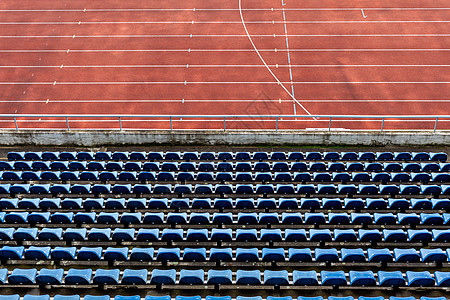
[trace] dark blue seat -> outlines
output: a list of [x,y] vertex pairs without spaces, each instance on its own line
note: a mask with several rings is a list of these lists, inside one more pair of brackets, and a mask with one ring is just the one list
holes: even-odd
[[22,259],[24,251],[24,247],[22,246],[8,246],[4,245],[0,250],[0,259],[4,260],[15,259],[13,260],[18,260]]
[[302,223],[302,218],[300,213],[282,213],[282,223],[285,224],[293,224],[297,225]]
[[303,160],[304,158],[304,157],[303,153],[299,152],[288,152],[288,159],[291,160]]
[[391,181],[394,182],[408,182],[410,179],[410,175],[407,173],[391,173]]
[[176,270],[174,269],[165,270],[161,269],[153,269],[151,274],[150,283],[151,284],[175,284],[176,280]]
[[315,172],[319,172],[324,171],[328,168],[327,167],[324,162],[310,162],[309,165],[309,170]]
[[270,164],[267,162],[258,162],[254,164],[253,170],[256,172],[269,172],[271,168],[270,169]]
[[[66,284],[79,285],[88,285],[91,283],[92,273],[93,273],[92,269],[69,269],[69,270],[64,279]],[[86,299],[87,295],[83,298]],[[109,295],[108,298],[109,300]]]
[[356,209],[361,209],[365,207],[365,203],[364,203],[363,199],[359,198],[344,198],[344,208],[349,209],[358,210]]
[[205,228],[201,229],[196,229],[190,228],[187,230],[186,239],[188,241],[192,241],[203,242],[208,240],[208,229]]
[[291,167],[291,171],[298,172],[304,171],[308,170],[308,168],[306,164],[307,163],[301,162],[295,162],[293,163],[292,163]]
[[388,160],[393,160],[394,158],[394,157],[393,153],[389,152],[376,152],[376,159],[379,160],[385,161]]
[[277,201],[279,201],[279,208],[282,209],[291,209],[298,208],[298,199],[296,198],[281,198]]
[[162,230],[161,240],[166,241],[182,241],[183,239],[183,229],[170,229],[166,228]]
[[408,152],[394,152],[394,160],[407,161],[411,160],[412,158],[411,154]]
[[350,215],[352,224],[365,225],[372,224],[373,222],[372,215],[369,213],[351,213]]
[[264,283],[265,285],[269,285],[282,286],[289,285],[289,275],[287,270],[276,271],[270,270],[265,270],[264,273]]
[[337,193],[336,188],[336,186],[332,184],[318,184],[317,189],[318,194],[335,194]]
[[402,249],[396,248],[393,250],[395,261],[398,262],[418,262],[420,261],[420,257],[416,250],[414,248],[406,249]]
[[380,163],[376,162],[372,162],[370,163],[364,163],[364,168],[366,172],[379,172],[383,170],[383,165]]
[[112,153],[109,151],[99,151],[101,152],[96,152],[94,155],[94,159],[101,160],[111,160],[112,156]]
[[252,167],[250,163],[246,162],[237,162],[235,166],[235,171],[238,172],[250,172],[252,171]]
[[128,247],[121,247],[117,248],[113,247],[109,247],[105,250],[104,255],[104,260],[109,261],[126,261],[128,257]]
[[366,261],[366,258],[363,249],[359,248],[353,249],[346,248],[342,248],[341,251],[342,262],[362,262]]
[[402,168],[404,172],[418,172],[422,169],[421,168],[420,164],[416,163],[402,163]]
[[407,279],[409,288],[410,287],[428,287],[433,286],[435,285],[435,281],[431,275],[429,271],[422,271],[418,272],[412,271],[407,271],[406,274]]
[[339,242],[356,242],[357,238],[356,236],[356,232],[352,229],[334,229],[334,241]]
[[233,155],[232,152],[219,152],[217,156],[218,159],[221,160],[231,160],[233,159]]
[[271,160],[286,160],[286,154],[283,152],[271,152],[270,157]]
[[403,230],[399,229],[384,229],[383,232],[383,234],[385,242],[406,242],[407,240],[407,236],[405,232]]
[[369,185],[361,184],[358,187],[359,193],[363,195],[377,195],[379,191],[379,188],[375,185],[367,184]]
[[430,242],[432,239],[432,233],[425,229],[420,229],[416,230],[412,229],[409,229],[407,230],[409,241],[414,243],[417,242],[423,243],[424,242]]
[[414,213],[399,213],[397,214],[398,222],[401,225],[416,225],[420,223],[420,216]]
[[138,231],[136,238],[137,241],[157,241],[159,236],[159,229],[152,229],[140,228]]
[[62,281],[64,273],[64,269],[48,269],[44,268],[39,271],[39,273],[36,277],[36,283],[42,285],[58,285],[62,284]]
[[120,270],[118,269],[96,269],[95,274],[93,278],[93,282],[94,284],[107,285],[117,285],[119,282]]
[[190,285],[200,285],[204,284],[204,270],[200,269],[199,270],[195,270],[181,269],[180,271],[179,284]]
[[260,232],[260,240],[263,241],[268,241],[277,242],[282,240],[282,236],[281,229],[261,229]]
[[86,237],[87,233],[87,229],[85,228],[67,228],[63,234],[63,239],[66,241],[84,241]]
[[356,152],[342,152],[341,155],[341,159],[344,160],[348,160],[352,161],[353,160],[357,160],[358,158],[358,156]]
[[[210,269],[212,270],[208,270],[207,279],[207,284],[218,285],[231,285],[232,283],[232,271],[230,270],[214,270]],[[231,297],[227,296],[229,297],[213,297],[216,298],[226,298],[230,298],[225,300],[231,300]],[[212,300],[208,297],[212,296],[208,296],[205,298]],[[213,300],[217,300],[219,299],[215,299]]]
[[126,203],[126,208],[133,209],[143,209],[147,207],[146,199],[144,198],[129,198]]
[[419,186],[413,185],[401,185],[399,186],[400,190],[400,194],[405,195],[417,195],[421,193],[420,188]]
[[432,195],[436,196],[442,193],[442,190],[440,186],[436,185],[422,185],[420,186],[421,194],[426,195]]
[[55,247],[51,252],[51,258],[54,260],[74,260],[76,256],[77,247]]
[[184,250],[183,257],[183,261],[192,262],[199,262],[206,261],[206,248],[185,248]]
[[362,242],[378,242],[382,240],[382,237],[380,231],[376,229],[359,229],[358,231],[359,237],[359,241]]
[[[393,259],[392,255],[389,249],[385,248],[381,249],[377,249],[369,248],[367,251],[367,255],[370,262],[391,262]],[[381,286],[381,282],[380,280],[380,284]]]
[[261,274],[259,270],[246,270],[239,269],[236,273],[236,284],[239,285],[260,285],[261,283]]
[[342,208],[342,203],[341,199],[337,198],[325,198],[323,199],[322,200],[322,208],[325,209],[333,210],[334,209],[338,209]]
[[89,231],[88,236],[88,240],[95,241],[108,241],[110,240],[111,232],[111,228],[93,228]]
[[258,219],[258,223],[261,224],[278,224],[279,222],[279,218],[278,213],[259,213]]
[[227,262],[232,261],[232,249],[230,248],[212,248],[211,247],[210,252],[209,260],[212,261],[218,262],[219,261],[223,261]]
[[2,174],[2,180],[11,181],[18,181],[20,180],[22,176],[22,172],[18,171],[4,171]]
[[44,228],[38,233],[39,240],[53,241],[57,241],[61,240],[62,236],[63,230],[62,228]]
[[355,182],[369,182],[371,179],[371,177],[369,173],[352,173],[352,181]]
[[310,241],[313,242],[322,242],[320,241],[327,242],[332,241],[331,232],[329,229],[310,229],[309,233],[310,235]]
[[344,271],[321,271],[321,284],[324,286],[338,286],[347,285],[347,282]]
[[422,248],[424,249],[420,249],[420,252],[421,258],[423,262],[443,262],[447,261],[447,256],[445,252],[441,249],[430,249]]
[[154,248],[141,248],[133,247],[130,256],[130,260],[133,261],[151,261],[153,260],[154,252]]
[[305,155],[305,159],[308,160],[322,160],[322,154],[319,152],[306,152]]
[[11,161],[21,160],[25,159],[25,152],[21,151],[20,152],[16,151],[12,151],[7,153],[7,159]]
[[257,230],[255,229],[237,229],[236,232],[236,241],[242,241],[240,242],[251,241],[256,241],[257,239]]
[[338,262],[339,260],[339,258],[337,250],[335,248],[327,249],[319,248],[315,248],[315,261],[318,262]]
[[395,216],[391,213],[373,213],[375,224],[380,225],[391,225],[396,224],[397,221]]
[[331,162],[329,163],[328,164],[328,169],[330,172],[334,172],[343,171],[347,168],[346,167],[342,162]]
[[162,152],[150,152],[147,154],[147,158],[150,160],[163,160],[163,157],[164,153]]
[[306,212],[305,215],[305,224],[325,224],[326,222],[325,216],[324,213],[312,213]]
[[232,181],[233,179],[233,173],[231,172],[218,172],[220,173],[216,173],[216,177],[215,180],[223,182]]
[[99,209],[103,208],[104,200],[103,198],[86,198],[83,202],[83,207],[86,209]]
[[[131,270],[133,269],[125,269],[123,273],[121,282],[122,284],[137,285],[143,285],[147,283],[148,271],[147,269]],[[126,297],[126,299],[131,300],[140,300],[140,296],[129,296],[131,297]],[[120,299],[125,300],[123,296],[117,296],[116,295],[115,300],[119,300]],[[121,297],[123,298],[118,298]]]
[[445,272],[437,271],[434,273],[435,277],[437,286],[448,287],[450,286],[450,272]]
[[431,177],[428,173],[411,173],[410,175],[412,183],[413,182],[421,182],[425,183],[430,181]]
[[14,240],[19,241],[32,241],[36,240],[37,236],[38,230],[37,228],[17,228],[13,234],[13,236]]
[[[302,249],[296,248],[289,248],[288,251],[288,255],[289,261],[294,262],[311,262],[312,260],[312,253],[310,248],[300,248]],[[294,285],[295,283],[295,278],[294,280]]]
[[328,215],[328,220],[329,224],[335,224],[333,225],[342,224],[349,224],[349,215],[346,213],[334,213],[330,212]]
[[102,247],[81,247],[77,254],[77,259],[80,260],[92,260],[97,261],[101,259],[102,255]]
[[263,248],[262,251],[262,261],[276,262],[280,262],[285,261],[285,257],[284,248]]
[[332,181],[336,182],[340,182],[345,183],[351,180],[351,177],[349,173],[345,173],[333,172],[332,175]]
[[15,268],[12,272],[8,277],[8,282],[11,284],[29,284],[27,285],[35,284],[35,279],[37,274],[37,270],[35,269],[24,269]]
[[284,162],[276,162],[272,164],[272,170],[275,172],[286,172],[290,171],[290,167],[288,163]]
[[258,248],[237,248],[236,251],[236,261],[243,262],[255,262],[259,261],[259,253]]
[[49,247],[40,247],[32,246],[27,249],[26,249],[24,254],[25,258],[25,259],[32,260],[47,260],[50,258],[50,254],[51,248]]
[[145,171],[159,171],[160,169],[160,163],[158,162],[144,162],[144,164],[142,166],[142,170]]
[[350,285],[355,286],[375,286],[376,282],[374,274],[372,271],[350,271],[349,274],[350,281]]
[[304,229],[285,229],[285,240],[288,242],[305,242],[307,239],[306,234],[306,230]]

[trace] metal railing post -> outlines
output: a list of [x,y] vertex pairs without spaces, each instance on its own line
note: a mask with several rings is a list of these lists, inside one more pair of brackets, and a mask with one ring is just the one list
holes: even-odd
[[278,130],[278,117],[276,117],[276,133]]
[[433,133],[434,132],[435,134],[437,127],[438,119],[440,118],[436,117],[434,129]]
[[173,127],[172,116],[170,116],[170,125],[171,131],[173,131]]
[[14,120],[16,131],[18,131],[18,126],[17,121],[15,116],[14,119]]
[[122,131],[122,127],[121,118],[119,115],[118,120],[119,118],[119,123],[120,131]]
[[225,116],[223,119],[224,123],[223,121],[224,125],[223,130],[225,133],[226,129],[226,119]]
[[383,117],[382,119],[381,132],[383,132],[384,126],[384,122],[385,118]]
[[66,120],[67,130],[70,131],[69,123],[68,118],[69,117],[65,117]]
[[332,117],[329,117],[329,132],[331,132],[331,127]]

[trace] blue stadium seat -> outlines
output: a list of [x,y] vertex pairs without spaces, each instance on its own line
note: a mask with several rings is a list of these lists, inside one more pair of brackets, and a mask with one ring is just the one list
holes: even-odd
[[96,152],[94,155],[94,159],[99,160],[111,160],[112,156],[112,153],[109,151],[99,151],[101,152]]
[[285,261],[285,257],[284,248],[263,248],[262,251],[262,261],[276,262],[280,262]]
[[150,152],[147,154],[147,158],[150,160],[163,160],[163,157],[164,153],[162,152]]
[[413,248],[408,249],[404,249],[394,248],[393,253],[394,253],[394,257],[396,262],[418,262],[420,261],[420,257],[416,250]]
[[28,215],[27,220],[29,224],[45,224],[49,223],[50,219],[50,213],[48,212],[41,213],[37,212],[33,212]]
[[285,224],[296,224],[294,225],[302,224],[302,219],[301,214],[297,212],[291,213],[283,212],[282,215],[282,223]]
[[183,239],[183,229],[170,229],[166,228],[162,230],[161,240],[164,241],[182,241]]
[[261,241],[270,242],[270,241],[274,242],[278,242],[282,240],[282,236],[281,229],[261,229],[260,232],[260,239]]
[[328,173],[318,172],[314,172],[313,174],[313,178],[314,182],[330,182],[331,180],[331,175]]
[[212,172],[199,172],[197,175],[197,181],[213,181],[214,179],[214,173]]
[[161,269],[153,269],[151,274],[150,283],[153,284],[175,284],[176,280],[176,270],[174,269],[165,270]]
[[81,247],[77,254],[77,258],[78,260],[87,261],[97,261],[101,260],[102,252],[102,247]]
[[163,209],[168,207],[168,199],[166,198],[150,198],[148,205],[149,208],[152,209]]
[[144,214],[143,223],[146,224],[163,224],[164,220],[164,213],[152,213],[148,212]]
[[130,260],[133,261],[151,261],[153,260],[154,252],[154,248],[141,248],[133,247],[131,252],[130,255]]
[[[91,283],[92,273],[92,269],[69,269],[69,270],[64,279],[66,284],[79,285],[87,285]],[[86,299],[87,295],[83,298]]]
[[[102,212],[99,213],[97,219],[97,223],[102,224],[117,224],[119,220],[119,213],[117,212],[111,213],[102,211]],[[115,209],[117,209],[116,207]]]
[[0,259],[4,260],[15,259],[13,260],[18,260],[22,259],[24,251],[24,247],[22,246],[8,246],[4,245],[0,250]]
[[29,214],[28,212],[11,212],[7,214],[6,214],[4,218],[4,222],[6,223],[19,224],[23,224],[27,223],[27,219]]
[[438,213],[422,213],[420,214],[421,224],[426,225],[440,225],[444,224],[444,220],[442,215]]
[[279,208],[282,209],[293,209],[298,208],[298,199],[296,198],[281,198],[277,201],[279,201]]
[[[232,229],[227,229],[213,228],[211,231],[211,241],[217,241],[230,242],[232,239],[232,233],[233,233]],[[256,232],[255,235],[256,237]]]
[[39,273],[36,277],[36,283],[42,285],[58,285],[62,284],[64,272],[64,269],[48,269],[44,268],[39,271]]
[[219,152],[217,156],[217,159],[222,160],[232,160],[233,158],[233,153],[231,152]]
[[80,296],[78,295],[60,295],[58,294],[53,297],[53,300],[80,300]]
[[256,229],[236,229],[236,241],[243,242],[252,242],[257,240],[257,235],[256,237],[257,232]]
[[[309,184],[302,185],[304,184],[301,184],[297,185],[297,193],[302,194],[314,194],[316,193],[315,186],[311,184],[307,185]],[[303,208],[303,205],[302,206]]]
[[120,270],[118,269],[96,269],[95,274],[93,278],[93,282],[94,284],[109,285],[115,285],[119,283]]
[[212,223],[215,224],[232,224],[233,222],[233,214],[231,213],[213,213],[212,219]]
[[209,224],[210,222],[210,214],[208,213],[196,213],[192,212],[191,214],[190,212],[189,223],[189,224],[202,225]]
[[306,230],[304,229],[285,229],[285,241],[290,242],[305,242],[307,239],[306,234]]
[[407,279],[409,288],[410,287],[426,287],[433,286],[435,285],[435,281],[429,271],[421,271],[417,272],[413,271],[407,271],[406,274]]
[[366,225],[374,223],[373,222],[372,215],[368,213],[351,213],[350,216],[352,225],[353,224],[362,225]]
[[146,199],[144,198],[129,198],[126,202],[126,208],[133,209],[143,209],[147,207]]
[[257,201],[257,208],[266,209],[274,209],[277,207],[277,203],[275,198],[258,198]]
[[85,228],[67,228],[63,234],[63,240],[68,241],[84,241],[86,237],[87,233],[87,229]]
[[305,215],[305,224],[325,224],[326,222],[325,216],[324,213],[314,213],[306,212]]
[[19,241],[32,241],[36,240],[38,231],[38,228],[18,228],[13,234],[13,236],[14,240]]
[[391,173],[391,181],[394,182],[408,182],[410,179],[410,175],[407,173]]
[[299,182],[306,183],[304,182],[309,182],[311,181],[311,177],[310,173],[306,172],[294,172],[294,181]]
[[159,229],[150,229],[140,228],[138,231],[136,238],[137,241],[157,241],[159,236]]
[[128,247],[118,247],[120,248],[112,247],[107,247],[104,253],[104,260],[111,261],[126,261],[128,257]]
[[142,170],[147,171],[159,171],[160,169],[160,163],[158,162],[144,162],[142,166]]
[[232,181],[233,179],[233,173],[231,172],[218,172],[217,174],[216,172],[216,176],[215,180],[223,182]]
[[236,284],[239,285],[260,285],[261,283],[261,274],[259,270],[243,270],[239,269],[236,273]]
[[359,248],[353,249],[346,248],[342,248],[341,251],[342,262],[362,262],[366,261],[366,258],[363,249]]
[[[156,179],[156,174],[155,172],[143,171],[141,172],[139,172],[137,180],[138,179],[140,181],[155,181]],[[181,176],[179,179],[180,180],[182,180]]]
[[123,224],[140,224],[142,216],[143,215],[139,212],[135,213],[127,212],[123,212],[120,218],[120,223]]
[[344,271],[321,271],[321,284],[324,286],[338,286],[347,285],[347,282]]
[[432,239],[432,233],[425,229],[419,230],[409,229],[407,230],[409,241],[413,243],[418,242],[422,243],[425,242],[430,242]]
[[425,183],[430,181],[431,176],[427,173],[411,173],[410,175],[412,183],[413,182],[420,182]]
[[351,177],[349,173],[341,172],[333,172],[332,175],[332,181],[336,182],[340,182],[345,183],[351,180]]
[[374,220],[376,225],[392,225],[396,224],[397,221],[395,216],[391,213],[374,213],[373,216],[374,216]]
[[258,248],[237,248],[236,251],[236,261],[245,262],[255,262],[259,261],[259,253]]
[[104,204],[104,199],[102,198],[86,198],[83,202],[83,207],[86,209],[99,209],[103,208]]
[[204,228],[205,229],[195,229],[191,228],[187,230],[186,239],[188,241],[190,241],[203,242],[208,240],[208,229]]
[[313,242],[322,242],[320,241],[327,242],[332,241],[331,232],[329,229],[310,229],[309,231],[310,237],[310,241]]
[[289,261],[294,262],[311,262],[312,260],[312,253],[310,248],[300,248],[302,249],[296,248],[289,248],[288,251],[288,255]]
[[195,270],[181,269],[180,271],[179,284],[192,285],[200,285],[204,284],[204,270],[200,269],[199,270]]
[[23,300],[50,300],[50,296],[46,294],[44,295],[36,295],[26,294],[23,298]]
[[24,254],[25,258],[25,259],[32,260],[48,260],[50,257],[51,247],[41,247],[31,246],[27,249],[26,249]]
[[51,223],[62,224],[71,224],[73,220],[74,214],[73,212],[69,212],[65,213],[61,212],[56,212],[52,214],[50,218],[51,222]]
[[55,247],[51,252],[51,258],[54,260],[74,260],[76,255],[77,248],[75,247]]
[[167,215],[167,217],[166,222],[169,224],[186,224],[187,222],[187,213],[175,213],[169,212]]
[[356,242],[357,240],[356,232],[352,229],[334,229],[334,241],[339,242]]
[[446,262],[447,260],[447,256],[445,252],[441,249],[428,249],[422,248],[424,249],[420,249],[420,252],[421,258],[423,262]]
[[435,277],[437,286],[448,287],[450,286],[450,272],[445,272],[437,271],[434,273]]
[[[193,198],[192,201],[191,208],[196,209],[207,209],[211,208],[211,199],[209,198]],[[217,200],[225,200],[223,199],[215,198],[214,201],[214,205],[215,205]],[[192,218],[192,215],[191,216]],[[209,218],[208,219],[209,221]]]
[[290,173],[288,172],[275,172],[274,177],[274,181],[277,182],[290,182],[292,181],[292,177]]
[[379,190],[378,186],[369,184],[362,184],[358,185],[359,194],[368,195],[377,195],[379,191]]
[[[293,281],[294,285],[299,286],[317,286],[318,284],[318,277],[316,271],[295,271],[297,270],[293,271]],[[299,299],[300,300],[300,296]]]
[[[220,285],[231,285],[232,283],[232,271],[230,270],[214,270],[210,269],[212,270],[208,270],[207,277],[207,284]],[[207,298],[209,297],[211,296],[207,296]]]
[[29,284],[27,285],[35,284],[35,279],[37,274],[37,270],[35,269],[23,269],[15,268],[8,277],[8,282],[11,284]]
[[[150,184],[135,184],[133,187],[133,193],[137,194],[138,195],[146,194],[150,194],[152,190]],[[155,185],[155,188],[157,188],[157,192],[154,193],[162,193],[166,192],[169,193],[171,188],[171,185]]]
[[372,271],[350,271],[349,274],[350,281],[350,285],[355,286],[375,286],[376,282],[374,274]]
[[170,184],[155,184],[153,188],[153,193],[156,194],[167,194],[171,193],[172,185]]
[[184,248],[183,257],[183,261],[193,262],[198,261],[205,261],[206,259],[206,248]]
[[230,248],[212,248],[211,247],[210,252],[209,260],[212,261],[218,262],[219,261],[223,261],[227,262],[232,261],[232,249]]
[[386,248],[382,249],[378,249],[369,248],[367,251],[368,260],[371,262],[391,262],[393,259],[392,255],[389,249]]
[[269,270],[265,270],[264,273],[264,283],[265,285],[269,285],[282,286],[289,285],[289,276],[288,271],[284,270],[278,271]]
[[405,280],[403,276],[401,271],[378,271],[378,277],[379,285],[383,287],[390,286],[398,287],[399,286],[404,286],[405,284]]
[[315,261],[318,262],[338,262],[339,260],[339,258],[337,250],[335,248],[327,249],[319,248],[315,248]]
[[258,222],[258,220],[257,213],[244,213],[240,212],[237,216],[237,220],[238,224],[243,224],[247,225],[252,224],[257,224]]
[[385,242],[406,242],[407,240],[407,236],[405,232],[403,230],[399,229],[384,229],[383,232],[383,234]]
[[[123,273],[123,274],[121,282],[122,284],[139,285],[143,285],[147,283],[148,271],[147,269],[141,269],[135,270],[129,269],[125,269]],[[140,300],[140,296],[136,296],[139,297],[135,300]]]
[[322,200],[322,208],[325,209],[333,210],[334,209],[338,209],[342,208],[342,203],[341,199],[337,198],[325,198],[323,199]]
[[261,224],[278,224],[279,222],[279,217],[278,213],[259,213],[258,219],[258,223]]
[[376,159],[379,160],[385,161],[388,160],[393,160],[394,158],[394,157],[393,153],[389,152],[376,152]]
[[328,223],[331,224],[335,225],[340,224],[349,224],[350,222],[349,215],[346,213],[336,213],[330,212],[328,215]]

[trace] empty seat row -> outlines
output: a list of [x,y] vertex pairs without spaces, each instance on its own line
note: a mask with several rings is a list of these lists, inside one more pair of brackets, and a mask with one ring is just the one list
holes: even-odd
[[380,210],[384,209],[405,210],[410,208],[414,210],[444,210],[450,208],[450,199],[442,198],[413,198],[409,199],[401,198],[391,198],[387,199],[381,198],[346,198],[342,199],[338,198],[281,198],[277,199],[273,198],[238,198],[234,199],[230,198],[174,198],[170,199],[166,198],[105,198],[24,198],[20,199],[16,198],[0,198],[0,209],[56,209],[60,208],[67,209],[100,209],[104,208],[109,209],[142,209],[146,208],[155,209],[165,209],[169,208],[176,209],[186,209],[190,208],[195,209],[230,209],[234,208],[241,209],[299,209],[338,209],[342,208],[351,210],[360,209]]
[[313,172],[312,174],[307,172],[295,172],[292,174],[288,172],[277,172],[273,173],[267,172],[238,172],[234,173],[230,172],[201,172],[197,173],[191,172],[183,172],[163,171],[159,172],[151,171],[144,171],[140,172],[132,171],[59,171],[18,171],[13,170],[0,172],[0,178],[4,181],[55,181],[59,180],[66,181],[160,181],[199,181],[203,182],[212,181],[228,181],[249,182],[253,181],[260,182],[313,182],[379,182],[383,183],[392,182],[427,182],[446,183],[450,182],[450,175],[448,171],[441,173],[431,173],[421,172],[401,173],[373,172],[369,173],[359,172],[348,173],[344,172]]
[[149,284],[212,285],[261,285],[299,285],[310,286],[314,285],[331,286],[344,286],[349,284],[353,286],[403,286],[407,285],[411,287],[433,286],[450,287],[450,272],[435,271],[434,276],[428,271],[407,271],[406,276],[400,271],[379,271],[376,277],[372,271],[351,271],[347,274],[343,271],[320,271],[320,281],[316,271],[293,271],[291,276],[287,270],[274,271],[266,270],[262,273],[258,270],[238,270],[234,273],[230,270],[215,270],[211,269],[207,271],[205,281],[205,271],[201,269],[193,270],[181,269],[179,273],[174,269],[165,270],[161,269],[154,269],[150,272],[146,269],[126,269],[122,272],[118,269],[96,269],[94,273],[93,269],[70,269],[66,272],[62,269],[22,269],[16,268],[10,272],[6,269],[0,269],[0,283],[16,285],[21,284],[58,285],[65,284],[72,285],[77,284],[86,285],[93,284],[108,285],[127,284],[140,285]]
[[238,184],[234,185],[230,184],[197,184],[194,186],[190,184],[157,184],[153,185],[149,184],[117,184],[113,185],[109,184],[32,184],[0,184],[0,194],[92,194],[169,194],[173,193],[180,194],[273,194],[332,194],[351,195],[355,194],[368,195],[439,195],[450,195],[450,185],[386,185],[364,184],[355,185],[353,184],[318,184],[317,186],[313,184],[279,184],[275,185],[269,184]]
[[164,160],[213,160],[217,159],[222,160],[230,160],[234,159],[239,160],[270,160],[300,160],[304,159],[309,160],[388,160],[396,160],[405,161],[412,160],[425,161],[429,160],[436,161],[447,161],[447,154],[442,152],[392,152],[326,152],[308,152],[304,153],[300,152],[232,152],[199,152],[195,151],[187,152],[140,152],[118,151],[114,152],[108,151],[94,152],[90,151],[74,152],[61,152],[57,151],[51,152],[39,152],[24,151],[20,152],[9,152],[7,155],[8,160],[59,160],[91,160],[95,159],[102,160]]
[[87,228],[68,228],[64,230],[60,228],[44,228],[40,230],[36,228],[0,228],[0,241],[7,241],[11,240],[20,241],[47,240],[56,241],[60,240],[73,241],[107,241],[111,240],[118,241],[162,241],[167,242],[172,241],[211,241],[216,242],[223,241],[254,242],[258,241],[267,242],[279,242],[283,241],[290,242],[306,241],[315,242],[408,242],[450,242],[450,229],[434,229],[430,231],[423,229],[410,229],[406,231],[399,229],[385,229],[381,232],[376,229],[361,229],[357,232],[352,229],[336,229],[332,232],[328,229],[310,229],[308,238],[306,229],[259,229],[222,229],[214,228],[210,231],[206,229],[188,229],[185,234],[184,229],[163,229],[160,237],[160,230],[140,228],[136,235],[136,230],[132,228],[117,228],[113,230],[109,228],[91,228],[88,233]]
[[204,224],[230,224],[253,225],[258,224],[262,225],[275,224],[297,225],[302,224],[310,225],[321,224],[343,224],[366,225],[372,224],[381,225],[416,225],[420,224],[425,225],[446,225],[450,224],[450,213],[441,214],[437,213],[400,213],[396,214],[390,213],[335,213],[331,212],[326,214],[320,212],[314,213],[307,212],[303,214],[299,212],[271,213],[263,213],[241,212],[234,214],[230,212],[226,213],[202,213],[170,212],[166,214],[162,212],[148,212],[144,214],[140,212],[124,212],[119,214],[118,212],[79,212],[75,213],[71,212],[0,212],[0,223],[21,224],[27,223],[34,224],[45,224],[49,223],[64,224],[76,223],[77,224],[116,224],[120,223],[125,224],[191,224],[195,225]]
[[[60,295],[58,294],[53,297],[53,300],[112,300],[141,300],[141,297],[137,295],[131,296],[124,296],[118,295],[114,297],[107,295],[96,296],[88,295],[81,297],[78,295]],[[361,296],[358,298],[354,298],[351,296],[338,297],[330,296],[327,300],[386,300],[382,296],[374,297],[365,297]],[[21,300],[51,300],[49,295],[35,295],[27,294]],[[172,298],[168,295],[166,296],[147,296],[142,300],[171,300]],[[202,300],[201,296],[176,296],[173,300]],[[234,300],[263,300],[262,296],[237,296]],[[206,296],[204,300],[232,300],[231,296]],[[20,300],[20,296],[17,294],[12,295],[0,295],[0,300]],[[292,296],[278,297],[268,296],[265,300],[293,300]],[[324,300],[324,298],[320,296],[314,297],[307,297],[299,296],[296,300]],[[387,300],[417,300],[413,297],[396,297],[392,296]],[[419,300],[448,300],[444,297],[428,297],[422,296]]]
[[84,161],[0,161],[0,170],[31,171],[29,170],[40,171],[87,171],[172,171],[191,172],[189,171],[208,172],[230,172],[234,171],[239,172],[286,172],[290,171],[295,172],[309,171],[313,172],[324,171],[336,172],[345,171],[355,172],[359,171],[374,172],[421,172],[448,172],[450,169],[450,163],[425,162],[427,163],[410,162],[406,163],[388,162],[383,163],[377,162],[267,162],[202,162],[198,163],[192,162],[141,162],[131,161],[127,162],[115,161],[92,161],[88,162]]
[[22,259],[33,260],[67,260],[98,261],[102,260],[111,261],[164,261],[177,261],[194,262],[202,261],[247,262],[283,262],[287,260],[291,262],[381,262],[422,262],[427,263],[432,262],[441,263],[450,261],[450,248],[445,251],[439,248],[433,249],[423,248],[418,251],[412,248],[406,249],[395,248],[392,252],[386,248],[379,249],[369,248],[365,251],[360,248],[352,249],[348,248],[336,249],[316,248],[312,250],[308,248],[291,248],[287,249],[281,248],[238,248],[234,251],[230,248],[212,248],[208,250],[204,248],[160,248],[156,250],[152,248],[141,248],[133,247],[130,252],[128,247],[108,247],[104,250],[100,247],[82,247],[78,249],[74,247],[67,247],[33,246],[26,248],[22,246],[3,246],[0,250],[0,260],[18,260]]

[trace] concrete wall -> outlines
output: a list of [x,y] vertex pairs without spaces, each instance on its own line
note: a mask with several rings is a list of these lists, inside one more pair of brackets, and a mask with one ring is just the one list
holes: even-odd
[[360,145],[369,146],[437,146],[450,145],[450,132],[440,132],[434,133],[427,131],[408,132],[390,131],[383,132],[357,131],[334,131],[330,132],[314,131],[281,131],[277,132],[271,131],[191,131],[187,130],[179,131],[161,131],[157,130],[135,131],[74,131],[46,130],[36,131],[26,130],[22,131],[0,130],[0,146],[16,146],[20,145],[33,146],[79,146],[126,145],[248,145],[264,144],[269,145],[304,145],[341,146],[356,146]]

